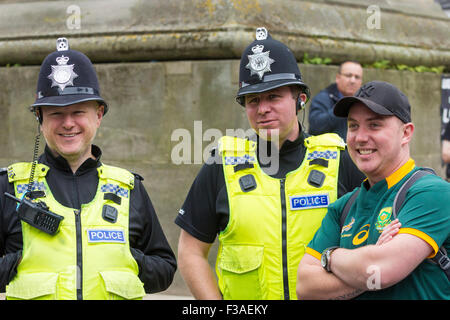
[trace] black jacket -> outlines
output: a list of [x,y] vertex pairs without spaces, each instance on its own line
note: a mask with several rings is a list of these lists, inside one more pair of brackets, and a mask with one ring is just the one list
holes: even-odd
[[347,127],[347,118],[336,117],[333,112],[334,106],[340,99],[342,96],[337,87],[336,82],[321,91],[312,99],[309,114],[309,133],[313,135],[317,135],[325,133],[336,133],[346,141]]
[[[167,289],[172,282],[176,267],[176,261],[175,256],[166,239],[150,199],[141,181],[142,179],[139,175],[135,175],[135,187],[130,193],[129,237],[131,252],[139,267],[139,278],[143,282],[146,293],[154,293]],[[87,159],[80,167],[74,175],[66,160],[61,157],[54,158],[47,146],[38,161],[50,167],[46,177],[47,182],[56,200],[62,205],[80,210],[82,204],[90,202],[95,196],[99,180],[97,169],[100,165],[101,150],[93,144],[92,152],[96,159]],[[22,242],[21,224],[15,211],[16,203],[4,197],[4,191],[14,195],[14,185],[8,182],[6,170],[2,170],[0,174],[0,257],[0,292],[4,292],[6,286],[12,279],[16,273],[16,266],[21,256]]]

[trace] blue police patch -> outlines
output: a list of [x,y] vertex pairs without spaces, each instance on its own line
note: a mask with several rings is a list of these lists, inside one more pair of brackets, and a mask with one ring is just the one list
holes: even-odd
[[123,230],[119,230],[97,229],[87,229],[88,242],[91,243],[125,243],[125,238]]
[[328,194],[315,194],[317,195],[295,196],[290,196],[290,206],[291,210],[300,210],[314,208],[321,208],[328,207],[329,203],[329,198]]

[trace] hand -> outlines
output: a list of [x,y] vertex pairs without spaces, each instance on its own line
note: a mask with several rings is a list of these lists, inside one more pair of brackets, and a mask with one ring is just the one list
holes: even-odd
[[394,219],[389,225],[385,226],[382,233],[378,239],[376,245],[381,245],[391,240],[394,236],[398,234],[401,224],[398,219]]

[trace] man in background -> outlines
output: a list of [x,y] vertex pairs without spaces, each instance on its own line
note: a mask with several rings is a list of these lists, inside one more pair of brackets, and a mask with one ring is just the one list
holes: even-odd
[[346,139],[347,127],[346,119],[336,117],[333,113],[333,107],[340,99],[346,96],[353,96],[362,85],[363,70],[361,66],[358,62],[350,61],[346,61],[341,64],[336,75],[336,82],[330,85],[321,91],[312,99],[309,114],[309,133],[313,135],[317,135],[325,133],[337,133],[341,138]]

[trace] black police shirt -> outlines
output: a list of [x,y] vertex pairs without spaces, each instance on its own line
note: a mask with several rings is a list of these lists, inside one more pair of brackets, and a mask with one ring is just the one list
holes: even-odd
[[[190,189],[186,199],[175,220],[175,223],[190,234],[199,240],[208,243],[213,243],[217,234],[223,230],[227,226],[229,214],[228,199],[222,164],[210,160],[201,168]],[[279,151],[279,170],[274,174],[267,173],[272,177],[281,179],[285,177],[287,173],[297,169],[301,164],[305,156],[306,150],[303,141],[308,135],[302,132],[295,141],[285,141]],[[338,179],[338,197],[339,197],[359,186],[366,177],[355,167],[346,150],[341,152]],[[213,157],[218,155],[212,154]],[[270,150],[269,146],[266,150]]]

